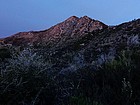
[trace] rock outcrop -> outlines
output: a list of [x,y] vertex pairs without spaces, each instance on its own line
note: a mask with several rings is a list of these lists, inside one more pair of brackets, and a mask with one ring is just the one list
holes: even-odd
[[46,30],[40,31],[39,31],[21,32],[11,36],[4,39],[4,42],[7,43],[12,44],[17,46],[22,45],[30,45],[37,44],[35,45],[42,43],[47,45],[51,43],[55,43],[59,44],[64,42],[68,40],[72,40],[76,38],[78,38],[85,35],[85,32],[91,32],[95,30],[99,30],[105,28],[109,27],[108,26],[101,22],[90,18],[86,16],[80,18],[75,16],[73,16],[69,18],[65,20],[65,21],[58,24]]

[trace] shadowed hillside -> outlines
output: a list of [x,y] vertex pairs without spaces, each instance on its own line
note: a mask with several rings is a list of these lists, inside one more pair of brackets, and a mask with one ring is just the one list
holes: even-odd
[[80,18],[73,16],[66,20],[46,30],[42,31],[22,32],[0,40],[0,104],[3,105],[139,105],[140,103],[140,44],[140,20],[135,20],[115,26],[108,26],[101,22],[90,18],[86,16]]

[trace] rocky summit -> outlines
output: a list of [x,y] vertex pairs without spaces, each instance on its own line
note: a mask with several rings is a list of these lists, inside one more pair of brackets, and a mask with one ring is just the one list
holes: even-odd
[[86,16],[80,18],[75,16],[73,16],[69,18],[65,20],[65,21],[58,24],[46,30],[40,31],[39,31],[21,32],[6,38],[4,40],[5,43],[9,43],[13,45],[27,45],[36,44],[34,45],[40,44],[42,43],[47,45],[51,43],[57,43],[57,44],[65,42],[67,40],[69,40],[80,37],[85,35],[85,32],[91,32],[95,30],[107,28],[108,26],[101,22],[90,18]]
[[55,55],[60,56],[67,52],[72,52],[70,51],[77,52],[75,51],[81,52],[85,55],[88,62],[93,61],[94,59],[93,55],[96,55],[96,59],[98,54],[99,56],[98,56],[98,60],[101,64],[100,60],[101,60],[104,53],[105,53],[109,56],[106,58],[110,58],[112,59],[115,55],[116,53],[124,49],[129,49],[134,47],[138,47],[140,44],[139,38],[140,36],[140,19],[135,20],[128,22],[115,26],[109,26],[97,20],[92,19],[87,16],[80,17],[72,16],[70,17],[64,21],[46,30],[40,31],[21,32],[6,38],[1,39],[0,42],[2,45],[15,46],[29,47],[32,46],[36,48],[45,47],[44,49],[47,49],[48,55]]

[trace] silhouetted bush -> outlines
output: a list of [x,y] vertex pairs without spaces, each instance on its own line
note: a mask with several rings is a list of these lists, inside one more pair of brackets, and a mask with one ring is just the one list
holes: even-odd
[[7,48],[3,48],[5,47],[1,48],[0,49],[0,59],[4,60],[6,58],[10,58],[11,57],[11,53],[9,49]]
[[[36,52],[32,49],[24,49],[24,50],[15,55],[11,58],[10,58],[5,62],[0,63],[0,104],[3,105],[136,105],[140,104],[139,98],[140,100],[140,69],[139,71],[140,65],[140,57],[139,50],[135,50],[127,51],[124,50],[117,54],[115,58],[111,60],[105,62],[100,65],[96,65],[96,61],[93,63],[88,63],[85,61],[83,53],[68,53],[68,52],[61,57],[57,58],[50,58],[46,58],[46,56],[41,56]],[[59,67],[64,61],[66,66]],[[52,59],[56,62],[51,62]]]

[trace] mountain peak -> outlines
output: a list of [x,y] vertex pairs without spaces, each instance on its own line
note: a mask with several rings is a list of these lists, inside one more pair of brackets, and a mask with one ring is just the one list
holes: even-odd
[[21,44],[26,45],[29,43],[29,44],[46,43],[60,43],[62,44],[68,40],[71,41],[82,36],[86,35],[85,31],[86,32],[91,32],[95,30],[102,29],[108,27],[108,26],[98,21],[98,22],[92,19],[87,16],[80,17],[80,18],[76,16],[72,16],[70,17],[64,21],[48,29],[43,31],[31,32],[26,32],[18,33],[10,37],[4,39],[6,43],[11,43],[9,44],[17,45]]
[[76,16],[72,16],[68,18],[67,21],[79,20],[78,19],[80,18]]
[[76,16],[72,16],[67,19],[66,21],[70,21],[81,20],[81,19],[84,20],[95,20],[91,18],[85,15],[86,16],[80,17],[80,18]]
[[81,17],[82,19],[93,20],[93,19],[85,15],[86,16]]

